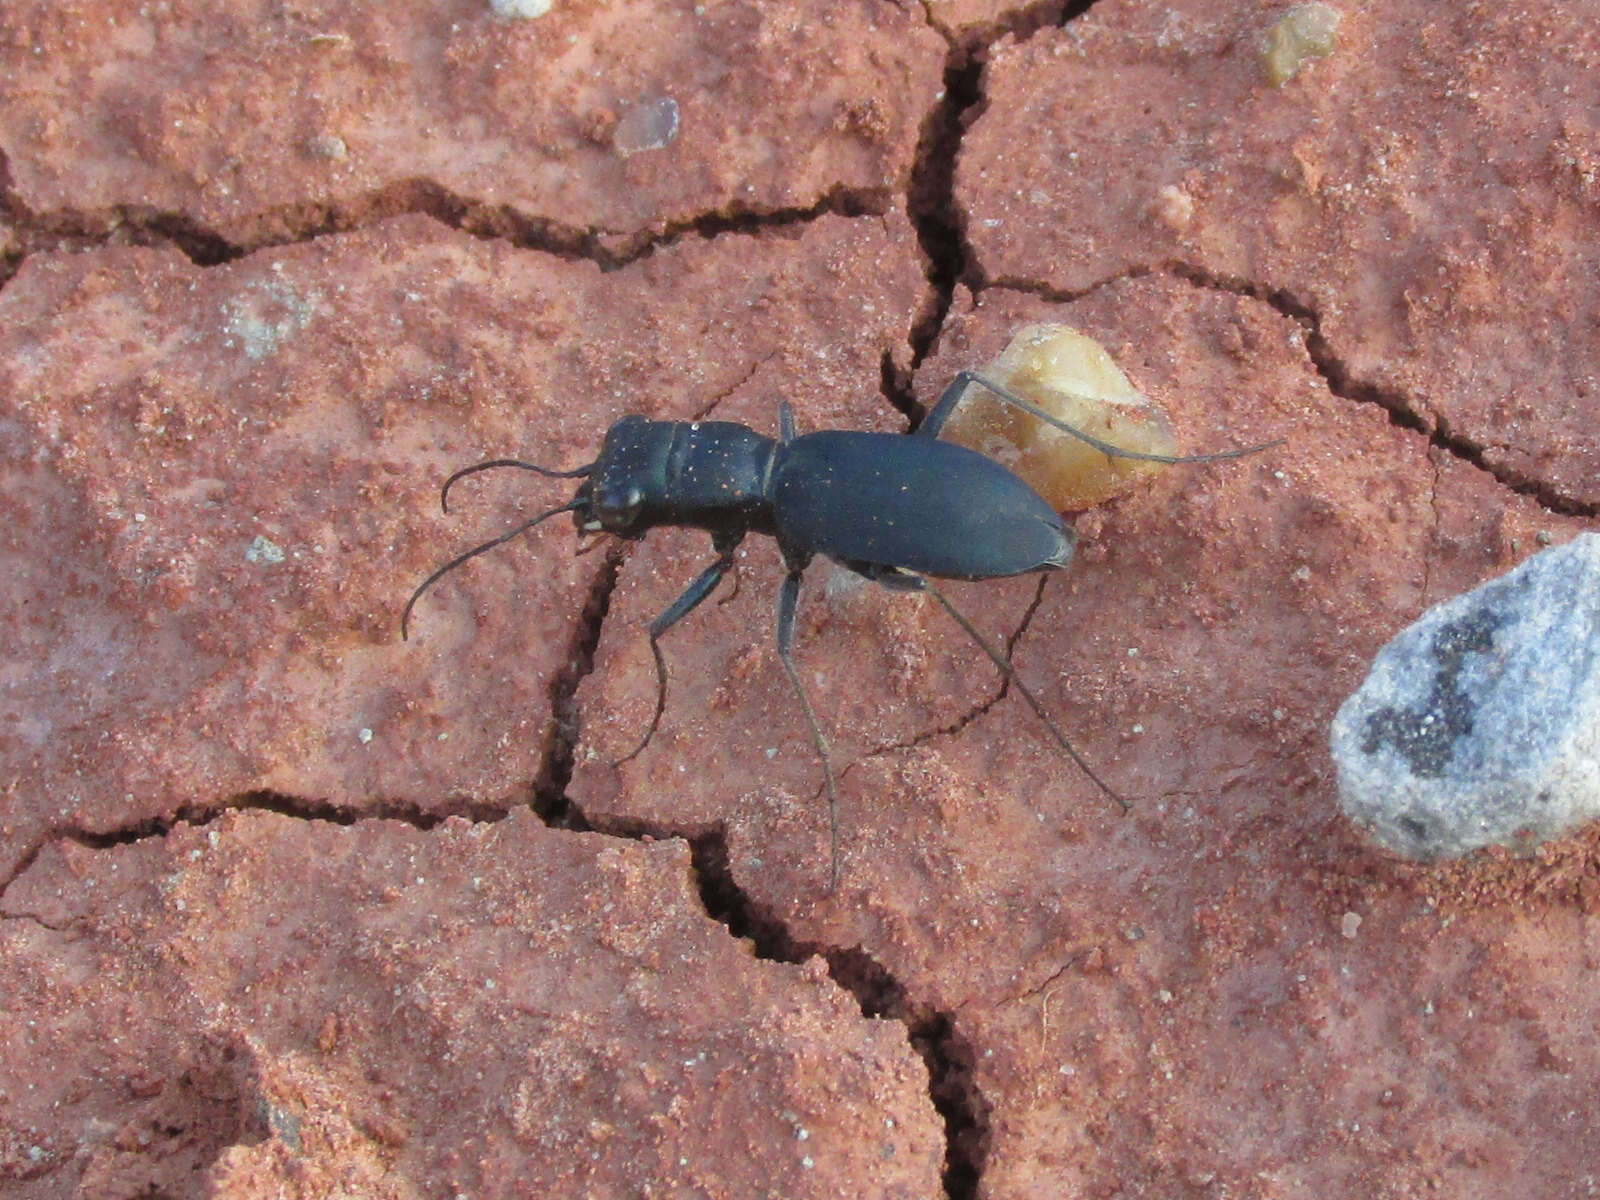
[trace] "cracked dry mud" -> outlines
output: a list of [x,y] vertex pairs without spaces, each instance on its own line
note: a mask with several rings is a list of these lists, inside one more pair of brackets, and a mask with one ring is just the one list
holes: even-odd
[[[1325,729],[1378,647],[1426,607],[1600,521],[1600,6],[1343,4],[1336,51],[1274,88],[1258,46],[1285,6],[1212,0],[1007,8],[990,3],[565,4],[518,23],[478,5],[15,3],[0,8],[0,638],[0,1195],[65,1196],[1568,1196],[1600,1185],[1600,835],[1424,868],[1387,858],[1337,815]],[[813,565],[802,600],[799,658],[840,766],[842,878],[830,895],[822,777],[772,643],[778,555],[751,538],[739,577],[666,639],[674,681],[660,730],[644,754],[612,768],[648,724],[655,688],[644,629],[711,556],[704,534],[671,531],[581,556],[564,519],[455,573],[423,600],[402,643],[399,605],[445,557],[569,496],[569,483],[484,475],[435,503],[450,469],[492,455],[579,466],[620,414],[736,419],[770,432],[785,398],[803,426],[899,430],[950,378],[1038,320],[1085,329],[1170,413],[1188,451],[1287,438],[1261,457],[1182,470],[1076,520],[1081,551],[1066,574],[950,587],[1134,811],[1109,807],[936,607]],[[621,155],[616,132],[663,96],[678,106],[674,139]]]

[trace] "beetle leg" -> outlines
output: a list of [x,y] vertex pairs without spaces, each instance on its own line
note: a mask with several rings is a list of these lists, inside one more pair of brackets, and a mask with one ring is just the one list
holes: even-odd
[[733,553],[743,536],[743,532],[731,534],[713,534],[713,545],[718,555],[717,559],[700,574],[668,609],[664,610],[652,623],[649,630],[649,643],[655,662],[658,685],[657,703],[649,725],[642,739],[634,749],[611,764],[614,768],[631,760],[644,750],[654,735],[665,707],[668,672],[659,642],[664,633],[691,612],[710,595],[727,572],[735,566]]
[[977,378],[972,371],[960,371],[943,392],[934,407],[917,427],[912,436],[937,438],[968,388]]
[[1172,456],[1132,450],[1113,445],[1066,422],[1018,396],[1007,388],[977,372],[964,370],[958,372],[929,415],[916,430],[914,436],[937,437],[970,385],[980,385],[1002,402],[1045,422],[1110,457],[1169,464],[1214,462],[1248,456],[1282,444],[1285,439],[1276,439],[1259,445],[1209,454]]
[[732,560],[731,571],[733,582],[732,591],[717,601],[719,606],[729,603],[739,596],[741,589],[742,577],[738,560]]
[[780,660],[800,700],[811,736],[824,770],[828,802],[831,858],[829,893],[836,889],[839,873],[839,850],[837,820],[837,791],[827,743],[818,723],[812,706],[792,659],[792,650],[798,594],[805,564],[785,556],[790,568],[780,588],[778,610],[777,641]]
[[901,571],[900,576],[918,581],[916,585],[900,585],[908,587],[914,586],[929,593],[961,627],[975,644],[979,646],[1010,683],[1014,684],[1055,739],[1097,787],[1118,805],[1125,814],[1129,811],[1129,803],[1098,776],[1051,717],[1041,703],[1023,681],[1008,657],[993,646],[932,582],[916,573]]

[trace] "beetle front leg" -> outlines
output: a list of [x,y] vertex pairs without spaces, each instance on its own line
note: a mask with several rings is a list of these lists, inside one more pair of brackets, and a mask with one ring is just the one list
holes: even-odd
[[634,749],[611,764],[614,768],[631,760],[644,750],[656,731],[665,708],[668,672],[660,644],[661,637],[674,625],[690,613],[712,593],[728,571],[735,567],[733,553],[744,536],[742,532],[713,534],[713,546],[719,557],[699,575],[668,609],[662,612],[652,623],[649,630],[649,643],[655,662],[658,685],[658,696],[653,716],[643,738]]

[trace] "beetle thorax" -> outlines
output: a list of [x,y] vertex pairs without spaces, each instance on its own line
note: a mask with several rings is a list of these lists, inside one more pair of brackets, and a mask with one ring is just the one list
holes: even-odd
[[635,416],[623,418],[611,427],[590,477],[578,495],[587,502],[576,514],[580,530],[636,537],[657,525],[693,526],[715,532],[721,529],[763,531],[771,527],[769,491],[775,441],[742,425],[726,422],[658,422]]

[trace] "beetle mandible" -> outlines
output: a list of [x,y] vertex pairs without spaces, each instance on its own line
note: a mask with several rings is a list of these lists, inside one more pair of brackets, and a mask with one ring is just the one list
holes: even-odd
[[596,461],[574,470],[558,471],[516,459],[492,459],[453,472],[441,488],[441,505],[447,512],[449,489],[467,475],[503,467],[584,480],[571,502],[536,516],[448,561],[414,589],[401,614],[403,639],[418,598],[445,574],[562,512],[572,512],[580,533],[607,533],[635,541],[657,526],[699,527],[711,535],[715,559],[648,628],[659,688],[654,713],[640,743],[614,765],[631,760],[649,744],[664,711],[669,673],[659,644],[662,636],[706,599],[734,566],[734,551],[750,532],[775,538],[787,569],[778,597],[777,644],[780,661],[799,699],[825,778],[829,809],[832,889],[838,878],[837,789],[826,740],[792,659],[799,584],[806,566],[819,554],[889,588],[929,593],[1018,690],[1060,746],[1104,794],[1127,812],[1128,803],[1095,773],[1001,652],[959,611],[929,577],[972,581],[1063,569],[1070,559],[1075,537],[1056,511],[1010,469],[976,452],[937,438],[968,386],[978,384],[1003,401],[1076,437],[1108,456],[1164,463],[1212,462],[1254,454],[1279,442],[1203,455],[1169,456],[1118,448],[1055,417],[974,371],[961,371],[919,427],[909,435],[832,429],[798,436],[791,407],[781,402],[777,440],[738,423],[717,421],[654,421],[638,415],[623,416],[608,429]]

